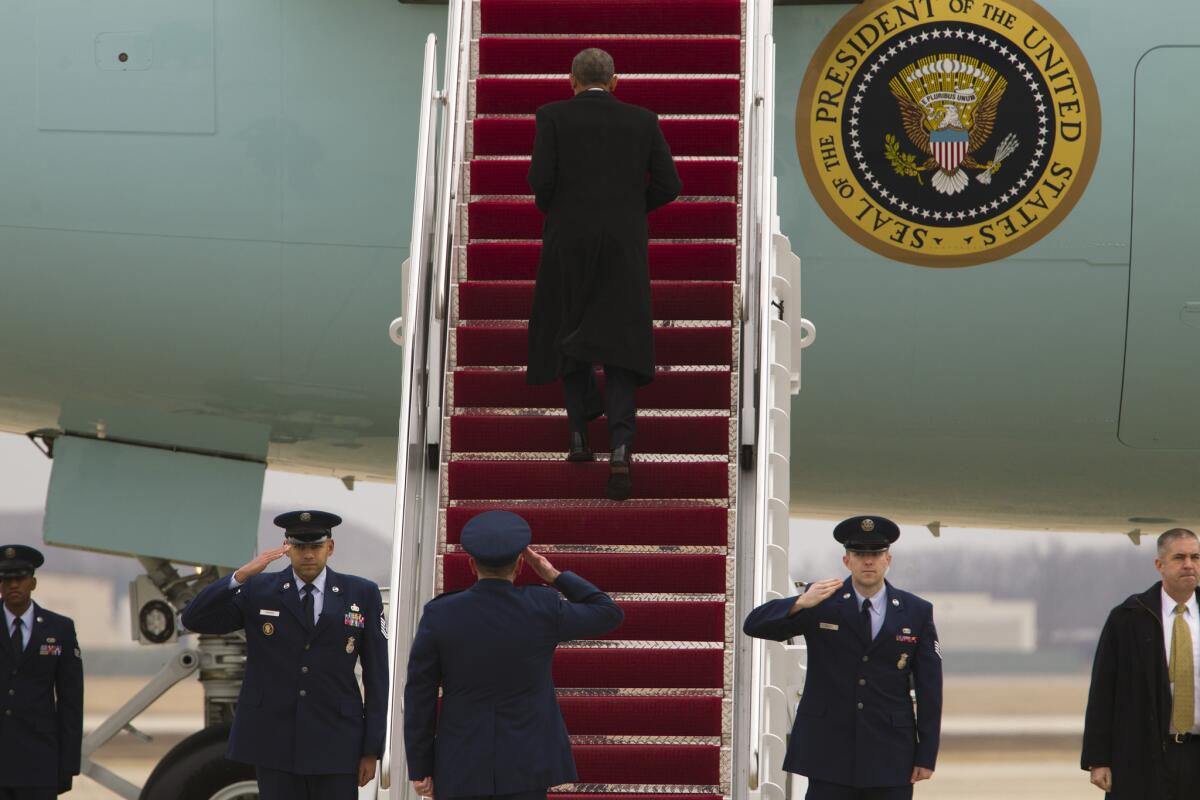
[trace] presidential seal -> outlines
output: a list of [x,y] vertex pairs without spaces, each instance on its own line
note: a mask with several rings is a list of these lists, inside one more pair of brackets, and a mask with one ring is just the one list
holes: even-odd
[[845,16],[825,38],[809,66],[798,99],[796,122],[798,153],[809,187],[827,215],[850,237],[887,258],[928,267],[968,266],[994,261],[1026,248],[1053,230],[1079,200],[1092,174],[1100,144],[1100,106],[1088,63],[1066,30],[1033,0],[868,0]]

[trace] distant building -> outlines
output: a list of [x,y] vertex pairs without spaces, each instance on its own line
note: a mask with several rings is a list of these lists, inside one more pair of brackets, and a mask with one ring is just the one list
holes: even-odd
[[999,600],[986,593],[960,593],[956,592],[934,593],[921,592],[922,596],[934,604],[936,623],[940,641],[944,649],[960,652],[978,652],[1033,653],[1037,648],[1037,614],[1035,601],[1029,600]]

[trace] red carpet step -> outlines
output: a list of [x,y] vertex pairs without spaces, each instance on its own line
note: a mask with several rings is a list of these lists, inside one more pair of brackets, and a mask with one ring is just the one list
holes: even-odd
[[[651,286],[653,320],[729,320],[732,314],[733,290],[732,284],[711,282],[681,281],[655,281]],[[532,309],[535,282],[475,282],[459,282],[457,291],[459,319],[468,320],[528,320]]]
[[[674,202],[647,215],[651,239],[701,238],[706,239],[730,239],[737,236],[737,208],[734,202]],[[541,239],[544,216],[532,202],[494,201],[477,201],[469,203],[468,214],[471,239]]]
[[[732,119],[661,119],[660,126],[674,157],[709,156],[737,157],[739,150],[739,122]],[[520,156],[526,159],[530,157],[535,136],[535,122],[531,116],[518,118],[495,118],[477,119],[472,124],[474,152],[476,156]],[[685,194],[699,194],[690,191]]]
[[[738,172],[736,159],[718,161],[678,161],[676,165],[682,184],[681,196],[688,197],[736,196]],[[474,195],[532,195],[526,179],[530,162],[526,160],[476,160],[470,164],[470,192]]]
[[[451,443],[454,452],[514,452],[567,453],[569,430],[566,416],[520,416],[471,414],[455,416],[451,421]],[[729,420],[727,416],[686,418],[643,417],[637,421],[637,446],[640,453],[727,455],[729,450]],[[601,417],[588,425],[589,441],[597,452],[608,452],[607,418]]]
[[632,641],[722,642],[725,638],[725,603],[714,601],[641,601],[623,600],[619,602],[625,614],[624,622],[617,630],[598,638]]
[[[606,462],[570,463],[563,461],[532,462],[528,461],[462,461],[448,463],[449,498],[455,500],[556,499],[581,500],[603,499],[609,470]],[[728,495],[728,466],[723,462],[650,462],[638,459],[635,454],[632,469],[634,499],[726,499]]]
[[720,747],[715,745],[575,745],[572,749],[576,764],[579,783],[640,784],[690,784],[715,785],[720,783]]
[[[726,588],[726,560],[724,555],[707,554],[645,553],[554,553],[552,561],[557,569],[577,572],[608,592],[724,593]],[[444,554],[444,586],[446,591],[470,587],[475,579],[469,569],[467,553],[462,552]],[[542,583],[530,570],[523,570],[517,584]]]
[[617,3],[610,0],[488,0],[481,4],[482,33],[551,34],[682,34],[737,35],[741,33],[741,5],[739,0],[623,0]]
[[[561,408],[563,391],[559,383],[530,386],[525,381],[525,371],[498,371],[490,369],[460,369],[451,376],[455,407],[534,408]],[[730,409],[732,400],[729,370],[693,372],[664,371],[660,369],[652,383],[638,389],[637,399],[640,409]],[[596,375],[600,390],[604,391],[605,381],[602,372]]]
[[723,73],[738,74],[741,67],[740,39],[734,37],[715,39],[679,39],[663,38],[641,39],[585,38],[483,38],[479,44],[479,70],[481,74],[568,74],[573,57],[585,48],[597,47],[605,50],[612,56],[620,74],[641,74],[657,72],[715,74]]
[[[736,78],[695,78],[684,81],[671,78],[621,78],[613,95],[621,101],[646,108],[658,114],[738,114],[740,110],[740,81]],[[475,108],[476,114],[532,114],[541,106],[547,103],[571,99],[572,95],[568,82],[560,77],[550,78],[480,78],[476,80]]]
[[568,729],[572,735],[675,736],[721,736],[722,700],[717,697],[618,697],[602,696],[568,696],[560,698],[559,703]]
[[[732,244],[708,243],[650,243],[648,255],[651,280],[709,280],[732,281],[736,278],[736,247]],[[474,242],[467,246],[467,269],[470,280],[535,280],[541,248],[541,241],[529,242]]]
[[639,648],[606,649],[594,648],[560,648],[553,658],[553,680],[558,689],[582,688],[697,689],[721,689],[724,685],[724,652],[718,649],[673,649]]
[[[710,327],[655,327],[654,336],[657,363],[664,366],[695,365],[727,365],[731,364],[732,328],[714,326]],[[457,328],[455,332],[458,364],[462,366],[524,366],[527,362],[527,328],[523,326],[510,326],[481,324]]]
[[488,503],[469,503],[446,509],[447,542],[458,545],[463,527],[470,518],[484,510],[502,508],[516,512],[530,524],[534,544],[589,544],[726,546],[728,539],[728,510],[720,507],[706,506],[643,507],[626,504],[602,506],[561,503],[554,505],[511,505]]

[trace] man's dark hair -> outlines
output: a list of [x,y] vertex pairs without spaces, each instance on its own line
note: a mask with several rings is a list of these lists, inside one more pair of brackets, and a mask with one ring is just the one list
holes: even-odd
[[476,569],[479,578],[502,578],[506,579],[510,577],[516,564],[516,559],[506,564],[497,566],[491,566],[476,562]]
[[1186,537],[1190,537],[1194,539],[1198,539],[1197,534],[1189,529],[1181,528],[1174,528],[1166,531],[1159,536],[1157,540],[1157,550],[1160,556],[1162,555],[1168,545],[1175,540]]
[[615,71],[614,61],[610,54],[600,48],[587,48],[578,53],[573,60],[571,68],[571,73],[579,83],[585,86],[598,86],[607,85],[613,78]]

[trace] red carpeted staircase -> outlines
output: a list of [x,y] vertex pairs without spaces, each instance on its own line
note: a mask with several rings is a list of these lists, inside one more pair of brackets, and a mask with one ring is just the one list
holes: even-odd
[[[569,800],[681,800],[729,795],[732,715],[732,610],[737,391],[735,386],[743,15],[741,0],[479,0],[476,7],[464,183],[457,240],[468,242],[457,254],[448,360],[439,581],[442,591],[466,587],[472,580],[459,541],[463,523],[478,511],[501,506],[521,513],[533,527],[534,540],[560,569],[573,569],[616,597],[627,614],[623,626],[600,641],[570,643],[559,649],[554,675],[578,764],[579,783],[555,791]],[[612,52],[620,78],[617,97],[657,111],[683,180],[682,199],[650,215],[650,257],[658,371],[655,382],[640,391],[633,499],[619,504],[604,499],[608,463],[564,463],[568,432],[560,385],[528,387],[524,382],[526,328],[539,252],[542,219],[525,184],[537,106],[570,96],[565,74],[575,53],[592,45]],[[603,417],[592,425],[591,442],[602,449],[608,441]]]

